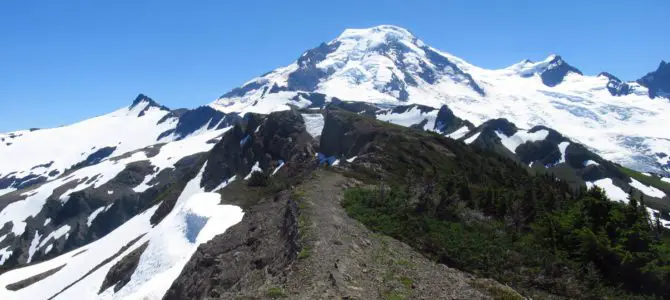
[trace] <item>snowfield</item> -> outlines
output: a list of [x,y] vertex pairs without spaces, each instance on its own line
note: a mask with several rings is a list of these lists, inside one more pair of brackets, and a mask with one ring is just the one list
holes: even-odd
[[[53,180],[73,165],[86,159],[91,154],[106,147],[114,148],[111,157],[157,143],[158,134],[175,127],[177,118],[169,118],[158,125],[158,121],[167,116],[169,111],[153,106],[147,101],[143,101],[134,106],[126,107],[105,115],[89,119],[68,126],[30,131],[21,131],[5,134],[0,136],[14,135],[14,138],[4,137],[5,142],[0,143],[0,178],[15,171],[14,177],[22,178],[30,175],[43,176]],[[0,195],[10,192],[14,189],[0,190]]]
[[[188,182],[178,199],[174,209],[157,226],[152,227],[149,221],[158,206],[153,207],[131,219],[106,236],[90,244],[47,261],[34,265],[13,270],[0,275],[0,299],[45,299],[57,295],[54,299],[161,299],[164,294],[200,244],[205,243],[242,219],[243,213],[239,207],[228,205],[220,205],[220,195],[216,193],[206,193],[199,185],[204,169],[204,165],[197,176]],[[110,288],[98,294],[105,276],[111,267],[125,256],[147,242],[147,247],[141,256],[137,267],[128,283],[116,293]],[[10,291],[6,289],[7,285],[56,268],[63,266],[59,271],[46,278],[18,291]],[[113,256],[124,246],[136,238],[140,238],[119,255]],[[105,259],[115,257],[108,262],[101,264]]]
[[611,178],[605,178],[592,182],[586,182],[587,188],[591,188],[595,185],[604,190],[606,194],[610,200],[615,201],[620,201],[628,204],[628,193],[617,186],[613,182]]
[[[175,163],[180,159],[192,154],[208,151],[213,145],[206,142],[222,134],[232,127],[219,130],[215,130],[163,145],[159,150],[158,154],[150,158],[142,151],[136,152],[129,156],[118,159],[107,159],[97,164],[77,170],[67,176],[52,180],[28,192],[23,193],[24,199],[8,204],[0,213],[0,224],[11,223],[13,233],[18,236],[23,234],[26,225],[25,220],[41,211],[47,200],[54,192],[58,188],[66,184],[74,184],[74,186],[66,191],[59,197],[62,202],[66,202],[70,194],[88,188],[97,188],[109,181],[125,169],[128,164],[135,162],[147,160],[159,170],[167,168],[173,168]],[[139,186],[135,188],[138,193],[151,187],[147,184],[153,177],[148,175]]]
[[377,119],[388,122],[403,126],[408,127],[415,124],[419,124],[425,120],[426,122],[423,128],[425,130],[433,130],[437,116],[439,110],[434,110],[427,113],[422,112],[418,107],[412,107],[407,111],[403,113],[392,113],[392,109],[381,113],[376,116]]
[[504,133],[500,132],[496,132],[496,135],[500,138],[503,145],[509,150],[513,153],[516,153],[516,149],[521,145],[527,142],[532,142],[545,140],[549,133],[549,132],[543,129],[531,133],[525,130],[519,129],[516,133],[508,137]]

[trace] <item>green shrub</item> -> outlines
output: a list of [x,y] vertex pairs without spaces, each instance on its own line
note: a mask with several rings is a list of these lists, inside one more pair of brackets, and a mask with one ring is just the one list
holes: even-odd
[[278,287],[273,287],[267,290],[266,296],[273,299],[286,298],[287,296],[282,288]]
[[251,187],[263,187],[268,186],[270,179],[268,175],[262,172],[258,171],[254,171],[251,175],[251,177],[248,181],[247,185]]

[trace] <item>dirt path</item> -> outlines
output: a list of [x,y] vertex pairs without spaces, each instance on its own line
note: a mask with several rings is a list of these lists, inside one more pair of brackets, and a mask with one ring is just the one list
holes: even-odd
[[[334,172],[320,170],[313,173],[312,178],[294,189],[294,197],[299,198],[300,216],[300,230],[304,247],[293,266],[285,287],[286,296],[290,299],[463,299],[492,299],[470,284],[474,278],[469,274],[434,263],[417,253],[410,247],[394,239],[371,232],[356,220],[349,218],[340,204],[345,188],[355,185],[354,181]],[[483,281],[476,281],[481,285]]]

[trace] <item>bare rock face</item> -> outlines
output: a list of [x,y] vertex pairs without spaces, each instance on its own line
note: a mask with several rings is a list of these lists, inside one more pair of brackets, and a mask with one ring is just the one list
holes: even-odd
[[131,277],[138,265],[140,257],[149,244],[146,241],[143,245],[134,250],[119,261],[109,270],[98,293],[101,293],[109,287],[114,286],[114,291],[118,292],[124,285],[130,281]]

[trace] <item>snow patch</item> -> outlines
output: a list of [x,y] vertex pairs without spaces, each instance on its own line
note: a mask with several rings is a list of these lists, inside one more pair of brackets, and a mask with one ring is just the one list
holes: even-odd
[[455,131],[446,135],[448,137],[454,139],[459,139],[464,136],[469,132],[469,128],[467,126],[463,126],[461,127]]
[[318,136],[320,136],[323,130],[325,122],[322,114],[302,114],[305,124],[307,132],[313,137],[315,138]]
[[244,177],[244,180],[249,180],[254,172],[258,171],[259,172],[263,172],[263,171],[259,166],[259,162],[256,162],[252,167],[251,171]]
[[430,130],[434,128],[435,122],[437,116],[438,110],[433,110],[429,112],[425,113],[421,111],[422,110],[415,106],[410,108],[406,111],[402,113],[393,113],[393,110],[388,110],[382,113],[377,114],[376,118],[380,120],[403,126],[408,127],[413,126],[411,125],[419,124],[425,120],[424,130]]
[[153,174],[145,176],[144,181],[132,189],[137,193],[141,193],[154,186],[149,184],[162,170],[174,168],[174,164],[185,157],[194,154],[208,151],[214,146],[206,142],[221,135],[232,128],[232,126],[218,130],[206,132],[202,134],[188,137],[188,138],[166,144],[161,147],[157,155],[148,159],[155,170]]
[[39,247],[37,246],[39,245],[40,237],[41,237],[38,231],[36,229],[34,237],[29,248],[29,255],[26,263],[28,264],[32,261],[32,257]]
[[496,131],[496,135],[500,138],[503,145],[513,153],[516,153],[516,149],[521,145],[527,142],[532,142],[544,140],[548,136],[549,132],[543,129],[531,133],[527,131],[523,130],[517,130],[517,132],[511,136],[507,136],[501,132]]
[[611,178],[603,178],[605,179],[600,179],[593,182],[586,182],[587,188],[590,188],[595,185],[599,187],[604,190],[610,200],[617,201],[621,201],[628,204],[628,193],[627,193],[619,187],[614,184]]
[[588,166],[593,165],[597,166],[600,165],[599,163],[593,160],[588,160],[584,162],[584,166]]
[[567,148],[570,144],[570,142],[564,141],[565,142],[561,142],[558,146],[559,150],[561,153],[561,157],[558,163],[559,164],[561,163],[565,163],[566,159],[566,150]]
[[629,178],[631,179],[631,181],[630,185],[645,194],[645,195],[657,198],[662,198],[666,196],[666,194],[662,191],[654,187],[649,186],[645,185],[642,183],[633,178]]
[[2,249],[0,249],[0,266],[2,266],[7,259],[12,255],[13,251],[11,250],[10,249],[11,246],[7,246]]
[[282,160],[280,160],[280,162],[278,166],[274,169],[271,175],[274,176],[285,164],[286,163]]
[[68,225],[63,225],[63,226],[53,231],[42,240],[37,248],[42,248],[52,237],[56,240],[65,235],[70,231],[71,227]]
[[215,192],[220,190],[224,188],[230,183],[236,180],[237,175],[234,175],[228,179],[224,181],[215,188],[211,190],[211,192]]
[[90,227],[92,223],[99,214],[106,210],[107,207],[103,206],[104,207],[100,207],[93,211],[87,218],[87,223],[88,227]]
[[481,133],[482,132],[478,132],[476,133],[470,137],[468,138],[464,141],[466,144],[470,144],[476,140],[479,136]]

